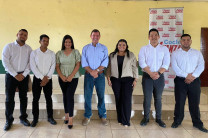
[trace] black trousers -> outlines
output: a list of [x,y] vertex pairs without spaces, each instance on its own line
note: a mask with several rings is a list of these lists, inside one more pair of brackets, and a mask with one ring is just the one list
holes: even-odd
[[21,81],[20,82],[15,79],[14,77],[7,73],[6,73],[5,77],[5,81],[6,97],[6,103],[5,101],[6,111],[5,109],[6,120],[9,122],[13,122],[14,118],[13,117],[13,113],[15,105],[14,97],[15,97],[16,88],[18,87],[19,91],[20,106],[20,110],[21,114],[19,118],[22,119],[26,119],[28,115],[27,116],[26,109],[27,111],[27,106],[28,98],[27,100],[28,83],[29,76],[27,76]]
[[162,74],[157,80],[153,80],[147,73],[143,72],[142,85],[144,97],[143,107],[144,109],[144,117],[147,119],[149,119],[150,109],[151,107],[152,93],[154,97],[154,104],[156,112],[156,119],[161,119],[162,105],[162,101],[161,103],[162,98],[162,94],[164,89],[165,84],[164,79],[164,75]]
[[73,78],[71,82],[63,82],[59,76],[59,82],[63,95],[63,100],[65,113],[69,113],[69,117],[73,117],[74,105],[74,96],[78,83],[78,78]]
[[52,79],[50,79],[48,83],[45,86],[41,87],[40,84],[42,80],[37,78],[34,75],[33,80],[32,88],[33,98],[32,107],[32,111],[34,118],[34,120],[38,120],[39,116],[39,100],[41,95],[41,91],[43,87],[43,91],[45,96],[46,102],[46,106],[47,110],[48,118],[52,118],[53,116],[53,110],[52,97],[51,99],[52,93]]
[[200,112],[199,107],[201,90],[200,87],[200,79],[198,78],[195,79],[192,83],[188,84],[185,83],[185,78],[176,77],[174,80],[175,86],[175,102],[174,121],[180,123],[183,121],[184,115],[184,107],[186,99],[186,97],[188,97],[189,109],[192,119],[193,125],[196,126],[203,126],[203,124],[201,120],[200,119]]
[[117,118],[118,122],[124,124],[122,125],[126,125],[130,126],[130,121],[132,105],[132,96],[133,88],[132,83],[133,85],[134,78],[130,77],[119,78],[111,77],[112,88],[115,96],[116,106],[117,114]]

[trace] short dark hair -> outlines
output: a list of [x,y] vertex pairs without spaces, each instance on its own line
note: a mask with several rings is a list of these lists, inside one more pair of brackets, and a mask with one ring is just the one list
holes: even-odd
[[44,37],[50,39],[48,35],[44,34],[43,33],[40,37],[40,42]]
[[19,32],[22,31],[26,32],[27,33],[29,32],[25,29],[20,29]]
[[159,31],[157,29],[153,28],[149,30],[149,36],[150,34],[150,33],[154,31],[157,32],[158,36],[159,35]]
[[65,41],[66,39],[70,39],[72,44],[71,49],[74,49],[74,45],[73,38],[69,35],[65,35],[62,42],[62,46],[61,50],[65,50]]
[[183,34],[181,37],[181,39],[184,37],[188,36],[188,38],[189,36],[191,40],[191,36],[188,34]]
[[97,29],[93,29],[91,33],[91,36],[93,32],[99,32],[100,35],[100,31]]

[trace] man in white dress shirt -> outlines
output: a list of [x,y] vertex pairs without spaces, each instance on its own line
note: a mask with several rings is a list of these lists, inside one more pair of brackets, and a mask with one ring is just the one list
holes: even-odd
[[164,81],[164,77],[163,73],[168,69],[170,62],[170,54],[168,48],[159,44],[159,38],[160,38],[158,30],[153,28],[149,32],[149,36],[150,44],[146,46],[142,47],[139,53],[139,64],[142,69],[143,69],[142,88],[143,86],[144,100],[143,104],[144,112],[144,117],[140,123],[141,126],[146,126],[149,121],[150,112],[152,95],[153,93],[154,98],[154,102],[156,113],[156,121],[160,127],[166,127],[165,123],[161,120],[161,115],[162,105],[161,98],[162,100],[162,95],[165,83]]
[[203,127],[203,123],[200,119],[200,109],[199,111],[200,95],[201,91],[200,86],[200,81],[199,77],[202,72],[203,72],[204,68],[204,60],[202,54],[197,50],[193,49],[190,47],[192,42],[191,37],[189,34],[183,34],[181,37],[181,48],[174,52],[171,57],[171,61],[172,67],[176,74],[176,78],[174,79],[175,87],[175,102],[174,121],[171,127],[173,128],[177,128],[182,122],[184,117],[184,107],[186,99],[187,96],[188,98],[189,106],[189,110],[192,118],[193,126],[204,132],[208,133],[207,129]]
[[20,105],[20,110],[21,114],[19,118],[21,123],[26,126],[30,126],[30,122],[27,120],[27,116],[28,116],[26,112],[27,108],[27,100],[28,82],[30,70],[29,65],[29,60],[30,54],[32,50],[30,46],[24,43],[27,41],[28,34],[27,30],[23,29],[21,29],[17,34],[17,39],[15,42],[7,44],[4,48],[2,54],[2,62],[4,67],[6,71],[5,79],[6,95],[6,99],[5,103],[6,107],[5,113],[6,117],[6,123],[3,130],[8,131],[11,127],[14,119],[13,117],[13,113],[15,105],[14,97],[15,95],[16,88],[18,87],[19,91]]
[[49,122],[54,125],[56,125],[57,124],[55,120],[53,118],[53,112],[52,97],[51,99],[52,93],[52,76],[54,72],[56,63],[55,60],[55,53],[47,48],[49,44],[49,37],[46,35],[44,34],[40,36],[40,41],[41,47],[31,52],[30,59],[30,65],[31,69],[34,74],[33,81],[32,89],[33,95],[32,112],[34,117],[32,123],[31,122],[31,127],[35,127],[37,125],[39,116],[39,101],[41,93],[42,88],[45,96],[47,112],[48,116],[48,122]]

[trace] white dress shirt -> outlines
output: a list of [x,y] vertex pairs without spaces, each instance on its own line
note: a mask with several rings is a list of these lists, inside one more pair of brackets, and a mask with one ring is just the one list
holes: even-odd
[[192,76],[197,77],[199,77],[202,72],[203,72],[204,68],[204,60],[202,55],[200,51],[194,49],[190,49],[186,52],[181,48],[172,53],[171,60],[172,67],[176,74],[176,76],[183,77],[185,77],[186,78],[189,73],[193,73]]
[[139,53],[139,65],[142,69],[148,66],[149,67],[151,72],[157,72],[161,69],[159,68],[165,68],[167,70],[169,68],[170,62],[170,54],[168,48],[159,44],[155,47],[153,47],[150,43],[149,45],[142,47]]
[[42,52],[39,47],[38,49],[35,50],[31,52],[30,59],[30,66],[32,71],[36,77],[37,78],[41,79],[41,80],[45,77],[43,76],[48,76],[49,78],[50,79],[51,79],[54,72],[56,63],[55,60],[55,53],[52,51],[48,49],[46,50],[48,51]]
[[7,72],[14,77],[19,73],[17,72],[23,72],[23,75],[26,77],[30,72],[30,67],[29,62],[30,54],[32,50],[30,46],[26,44],[22,46],[20,46],[15,40],[15,42],[7,44],[3,49],[2,56],[2,62],[4,67],[6,71]]

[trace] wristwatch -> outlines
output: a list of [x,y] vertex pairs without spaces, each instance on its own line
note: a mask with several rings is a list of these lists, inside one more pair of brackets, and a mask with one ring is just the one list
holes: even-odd
[[158,73],[161,77],[162,74],[159,72]]
[[96,69],[96,71],[100,72],[100,69]]

